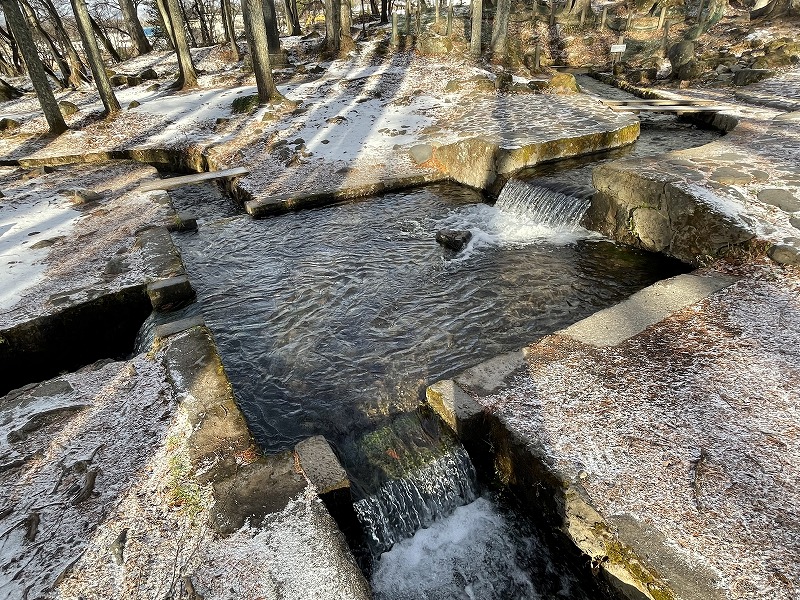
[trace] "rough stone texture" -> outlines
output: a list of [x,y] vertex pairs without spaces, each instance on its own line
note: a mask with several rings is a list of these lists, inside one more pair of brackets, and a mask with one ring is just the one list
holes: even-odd
[[666,253],[692,264],[700,264],[750,240],[768,243],[795,245],[800,232],[791,221],[800,192],[800,143],[794,122],[790,120],[740,119],[737,127],[724,138],[707,145],[652,158],[623,160],[603,165],[594,171],[593,182],[597,190],[583,224],[623,242]]
[[466,246],[472,238],[472,233],[468,230],[456,230],[444,229],[436,233],[436,242],[454,251],[458,252]]
[[298,459],[299,466],[306,477],[316,489],[319,494],[323,495],[338,489],[349,488],[350,484],[347,474],[325,438],[321,436],[314,436],[297,444],[294,451]]
[[640,291],[619,304],[600,311],[558,333],[562,335],[576,340],[584,344],[597,347],[615,346],[640,333],[648,327],[657,323],[674,312],[697,302],[712,293],[733,283],[733,279],[721,277],[700,277],[692,275],[681,275],[659,282]]
[[514,486],[541,499],[541,485],[555,490],[555,507],[543,507],[560,515],[561,525],[599,568],[642,592],[638,597],[687,599],[796,598],[799,573],[800,488],[798,484],[800,453],[797,434],[800,327],[800,279],[796,273],[763,260],[727,272],[703,274],[739,278],[736,282],[677,312],[615,346],[594,347],[562,335],[549,336],[526,350],[527,369],[491,395],[472,394],[472,399],[492,421],[490,439],[496,452],[496,469]]
[[180,276],[155,281],[147,285],[147,293],[151,301],[153,309],[162,312],[168,312],[184,306],[192,301],[195,297],[195,293],[188,279],[184,274]]

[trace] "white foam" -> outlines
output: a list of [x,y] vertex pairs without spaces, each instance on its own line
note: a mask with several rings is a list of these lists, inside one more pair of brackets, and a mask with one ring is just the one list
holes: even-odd
[[457,509],[451,516],[433,523],[429,528],[418,531],[415,536],[398,543],[388,552],[383,554],[375,566],[372,583],[375,598],[383,600],[398,599],[411,600],[417,598],[478,598],[482,599],[501,598],[539,598],[538,594],[529,576],[516,561],[517,548],[510,525],[492,502],[485,498],[479,498],[475,502]]

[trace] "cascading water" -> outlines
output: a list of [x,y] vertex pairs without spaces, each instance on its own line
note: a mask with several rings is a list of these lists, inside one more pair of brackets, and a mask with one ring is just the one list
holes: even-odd
[[364,528],[368,544],[375,557],[387,551],[396,543],[412,536],[420,529],[429,527],[434,521],[449,516],[456,508],[475,501],[478,495],[475,470],[464,448],[458,447],[402,479],[388,481],[374,494],[355,502],[356,513]]
[[590,203],[589,198],[569,195],[544,187],[537,186],[521,180],[511,179],[503,188],[495,206],[499,210],[516,215],[528,221],[560,229],[574,230],[580,227],[580,222]]

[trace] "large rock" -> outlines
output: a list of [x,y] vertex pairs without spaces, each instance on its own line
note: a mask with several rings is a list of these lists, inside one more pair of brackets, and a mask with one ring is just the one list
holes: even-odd
[[158,73],[152,68],[148,68],[140,72],[138,76],[141,80],[154,80],[158,79]]
[[738,86],[745,86],[759,81],[774,74],[768,69],[742,69],[734,74],[733,83]]
[[573,94],[581,92],[574,75],[567,73],[558,73],[550,79],[547,91],[551,93],[560,94]]
[[680,66],[686,64],[695,59],[695,53],[696,45],[693,41],[683,40],[672,45],[667,52],[667,56],[672,66],[673,72],[677,70]]
[[79,112],[79,107],[75,104],[71,102],[62,100],[58,102],[59,107],[62,113],[65,117],[73,115]]
[[17,120],[8,117],[0,118],[0,131],[11,131],[20,127],[21,123]]
[[454,251],[458,252],[466,246],[472,238],[472,233],[467,230],[454,230],[444,229],[436,233],[436,241],[440,244]]

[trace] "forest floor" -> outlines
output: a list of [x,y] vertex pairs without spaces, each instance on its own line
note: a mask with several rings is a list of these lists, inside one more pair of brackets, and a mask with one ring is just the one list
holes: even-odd
[[[715,572],[734,597],[793,597],[797,578],[796,507],[800,505],[797,389],[798,299],[800,277],[795,270],[760,262],[742,268],[740,284],[677,314],[615,349],[585,351],[556,338],[533,350],[529,377],[487,403],[532,440],[546,431],[549,453],[587,486],[605,513],[630,515],[652,524],[693,560]],[[186,507],[209,510],[200,488],[189,489],[193,496],[176,498],[176,443],[192,427],[177,415],[180,401],[158,352],[111,363],[102,362],[5,396],[0,402],[3,415],[0,592],[23,598],[27,591],[71,597],[135,597],[145,589],[161,595],[201,592],[206,599],[243,595],[310,597],[307,585],[332,585],[341,566],[305,549],[342,543],[329,539],[329,518],[314,495],[305,491],[276,516],[268,530],[245,529],[225,540],[214,537]],[[34,97],[0,104],[0,116],[19,120],[19,128],[0,137],[0,154],[4,160],[141,147],[212,149],[222,164],[249,166],[253,172],[240,183],[252,192],[268,194],[318,185],[340,185],[419,171],[407,151],[416,144],[480,134],[481,128],[513,127],[518,120],[537,121],[557,137],[597,115],[618,118],[595,101],[575,96],[525,94],[526,112],[513,121],[486,122],[486,101],[504,101],[491,87],[497,68],[452,56],[434,59],[388,49],[385,30],[351,59],[321,62],[308,59],[315,40],[287,40],[296,67],[275,72],[286,103],[235,114],[232,101],[254,94],[255,87],[219,46],[194,52],[201,74],[199,89],[175,93],[166,88],[178,69],[172,54],[156,53],[117,66],[118,72],[134,75],[154,67],[159,79],[116,89],[124,110],[113,118],[103,119],[98,95],[85,89],[57,94],[79,108],[67,120],[72,130],[56,139],[48,137]],[[134,239],[139,228],[170,221],[170,211],[135,186],[155,176],[150,168],[125,163],[114,171],[97,166],[61,167],[48,174],[7,166],[0,175],[1,322],[10,326],[54,309],[53,299],[71,290],[123,283],[146,273]],[[796,70],[749,88],[750,103],[767,96],[791,100],[799,97]],[[708,82],[680,92],[722,96],[733,104],[742,103],[741,90]],[[668,446],[641,440],[641,430],[681,438]],[[70,188],[101,192],[103,197],[85,204]],[[643,457],[625,468],[611,459],[626,455]],[[331,587],[318,597],[343,597],[351,591]],[[732,433],[721,426],[744,417],[746,422]],[[233,593],[227,583],[232,573],[242,578]],[[599,65],[607,59],[599,49],[591,58]],[[545,77],[517,75],[519,82]],[[764,117],[778,112],[763,105]],[[667,516],[677,505],[680,519]],[[264,572],[257,582],[245,576]]]

